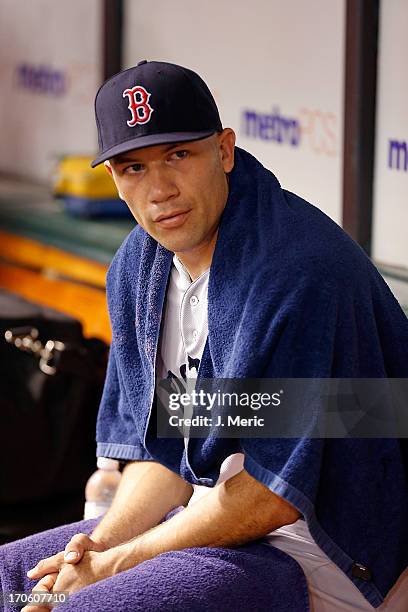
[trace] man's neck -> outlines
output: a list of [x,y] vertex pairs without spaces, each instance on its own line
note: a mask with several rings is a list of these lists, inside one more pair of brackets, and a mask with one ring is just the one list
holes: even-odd
[[177,257],[187,270],[193,282],[206,271],[210,267],[216,243],[218,231],[218,229],[210,242],[200,246],[193,250],[189,251],[175,253]]

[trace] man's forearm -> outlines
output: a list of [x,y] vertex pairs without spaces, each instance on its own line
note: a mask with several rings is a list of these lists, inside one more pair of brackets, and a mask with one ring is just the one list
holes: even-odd
[[192,487],[179,476],[157,462],[151,461],[136,461],[128,464],[124,469],[119,487],[111,507],[92,533],[92,539],[103,544],[107,549],[127,541],[157,525],[164,516],[173,508],[187,503],[192,493]]
[[293,523],[301,514],[287,502],[273,493],[253,478],[244,470],[232,478],[216,487],[201,499],[162,524],[127,543],[112,550],[111,565],[115,573],[129,569],[142,562],[164,552],[191,547],[211,546],[233,547],[259,538],[283,525]]

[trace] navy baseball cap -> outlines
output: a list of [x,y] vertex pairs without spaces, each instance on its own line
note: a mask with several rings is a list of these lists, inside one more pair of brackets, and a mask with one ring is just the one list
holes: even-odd
[[198,74],[186,68],[171,63],[142,60],[134,67],[118,73],[105,82],[98,90],[95,101],[95,111],[100,151],[99,156],[90,164],[93,167],[119,154],[132,150],[154,145],[203,139],[223,129],[215,101],[208,87]]

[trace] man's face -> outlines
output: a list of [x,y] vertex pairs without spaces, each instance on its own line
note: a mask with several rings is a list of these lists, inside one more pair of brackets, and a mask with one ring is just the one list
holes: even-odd
[[235,135],[232,130],[226,129],[220,134],[215,134],[202,140],[176,144],[159,145],[131,151],[115,157],[106,164],[113,177],[121,197],[125,200],[137,222],[156,240],[170,251],[179,253],[198,250],[214,240],[221,215],[226,203],[228,192],[226,174],[233,169]]

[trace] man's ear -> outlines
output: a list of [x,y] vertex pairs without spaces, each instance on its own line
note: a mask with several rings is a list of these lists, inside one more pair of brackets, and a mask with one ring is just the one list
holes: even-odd
[[120,191],[117,183],[113,174],[112,168],[110,163],[108,159],[107,161],[104,162],[104,165],[106,170],[110,175],[116,186],[118,192],[119,198],[125,201],[125,200]]
[[234,153],[236,137],[235,132],[230,128],[225,128],[219,135],[219,145],[220,149],[221,159],[225,173],[230,173],[234,166]]

